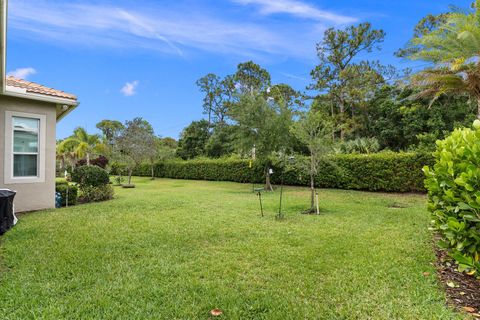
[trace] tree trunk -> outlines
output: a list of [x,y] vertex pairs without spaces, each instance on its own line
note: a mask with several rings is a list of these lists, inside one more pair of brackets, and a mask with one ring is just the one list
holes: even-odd
[[151,167],[151,180],[155,180],[154,171],[154,164],[152,164]]
[[[343,122],[344,122],[344,118],[345,108],[343,101],[341,101],[339,105],[340,117],[340,121]],[[345,140],[345,136],[344,123],[342,123],[340,127],[340,138],[342,142]]]
[[88,152],[86,155],[86,160],[87,166],[90,166],[90,155]]
[[131,185],[131,181],[133,169],[129,169],[128,174],[129,174],[128,179],[128,185]]
[[477,119],[480,119],[480,97],[477,97]]
[[351,106],[352,125],[352,132],[354,133],[355,137],[355,138],[359,138],[359,132],[357,132],[358,128],[357,127],[357,123],[355,119],[355,108],[353,104]]
[[72,170],[73,170],[75,169],[77,165],[77,161],[76,157],[74,157],[70,160],[72,160]]
[[[336,130],[335,126],[332,126],[332,141],[335,141],[336,137]],[[336,119],[333,117],[335,116],[334,111],[334,105],[335,104],[331,103],[331,115],[332,119]],[[337,121],[335,120],[334,120],[335,122]]]
[[315,187],[315,179],[316,167],[315,163],[316,157],[312,154],[311,153],[310,160],[310,178],[311,198],[311,204],[310,209],[306,212],[308,213],[312,213],[316,212],[315,207],[315,194],[316,196]]
[[271,184],[270,178],[270,174],[268,166],[267,165],[265,172],[266,179],[265,182],[265,191],[273,191],[273,188]]
[[311,205],[310,212],[315,212],[315,177],[313,173],[313,171],[310,176],[311,179],[310,183],[311,193]]

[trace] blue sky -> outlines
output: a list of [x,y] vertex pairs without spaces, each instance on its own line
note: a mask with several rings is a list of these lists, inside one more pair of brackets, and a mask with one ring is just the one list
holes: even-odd
[[223,76],[234,72],[238,63],[253,60],[269,70],[274,83],[287,83],[301,91],[310,83],[309,73],[316,63],[315,44],[322,39],[323,31],[329,27],[340,27],[369,20],[374,27],[384,29],[387,35],[382,51],[363,56],[401,67],[420,66],[421,62],[410,62],[395,58],[392,53],[407,42],[417,21],[427,14],[445,12],[451,3],[466,8],[472,1],[458,0],[415,1],[405,0],[351,0],[345,1],[321,0],[178,0],[174,1],[146,0],[129,1],[125,0],[10,0],[7,61],[8,71],[33,81],[78,95],[81,105],[58,125],[57,138],[66,137],[79,125],[92,132],[96,131],[95,124],[103,119],[125,120],[140,116],[151,122],[158,135],[177,137],[182,129],[192,121],[202,118],[202,96],[195,84],[197,79],[210,72]]

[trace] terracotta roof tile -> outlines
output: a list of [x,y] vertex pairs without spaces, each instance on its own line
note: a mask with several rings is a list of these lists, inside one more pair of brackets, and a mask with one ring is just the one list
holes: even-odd
[[51,88],[32,82],[12,77],[13,76],[7,76],[6,81],[6,86],[11,86],[16,88],[25,89],[27,93],[31,93],[44,95],[73,100],[77,100],[77,97],[75,95]]

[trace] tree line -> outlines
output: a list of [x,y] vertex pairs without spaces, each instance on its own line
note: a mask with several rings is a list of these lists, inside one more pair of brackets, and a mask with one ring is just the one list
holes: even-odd
[[[274,84],[268,71],[252,61],[240,63],[234,73],[223,77],[209,73],[196,82],[203,95],[203,110],[207,120],[194,121],[184,129],[180,137],[177,155],[186,160],[201,156],[216,158],[245,152],[245,138],[254,134],[245,132],[245,125],[253,131],[270,121],[261,117],[265,105],[270,105],[271,112],[289,113],[293,122],[310,109],[321,112],[333,122],[331,137],[335,152],[373,152],[383,150],[401,151],[412,150],[431,151],[435,146],[435,141],[442,138],[456,127],[470,125],[480,112],[480,99],[478,61],[471,59],[478,51],[475,32],[479,32],[476,2],[470,11],[457,9],[440,15],[428,15],[415,26],[412,39],[405,48],[401,48],[395,54],[400,58],[423,61],[425,68],[416,73],[411,69],[400,70],[390,65],[382,65],[378,60],[365,58],[379,52],[386,35],[383,30],[373,28],[370,23],[363,23],[342,29],[331,28],[325,31],[323,38],[316,46],[318,63],[311,71],[311,84],[302,91],[296,91],[286,83]],[[282,144],[299,153],[308,153],[306,145],[290,134],[289,121],[284,121],[282,128],[270,129],[282,132],[284,140]],[[252,99],[256,99],[257,107],[251,107]]]

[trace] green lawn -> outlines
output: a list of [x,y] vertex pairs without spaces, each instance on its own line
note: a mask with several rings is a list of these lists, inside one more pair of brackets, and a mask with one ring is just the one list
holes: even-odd
[[[287,216],[282,222],[274,219],[278,204],[278,193],[265,195],[266,217],[260,218],[257,198],[250,192],[251,186],[233,183],[172,180],[165,179],[153,181],[137,178],[137,189],[116,189],[117,197],[114,201],[23,215],[19,225],[0,240],[0,314],[2,319],[208,319],[210,309],[217,308],[224,310],[224,319],[459,319],[463,318],[445,306],[445,298],[434,275],[431,235],[427,229],[429,221],[424,196],[364,193],[351,191],[325,190],[320,191],[323,213],[319,216],[299,215],[309,200],[308,189],[288,187],[285,199]],[[422,272],[430,272],[432,276],[424,277]]]

